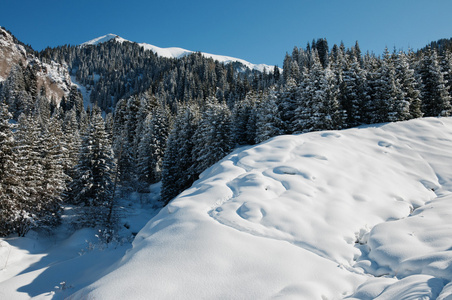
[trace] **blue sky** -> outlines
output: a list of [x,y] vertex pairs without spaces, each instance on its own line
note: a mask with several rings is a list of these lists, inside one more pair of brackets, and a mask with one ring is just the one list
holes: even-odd
[[328,0],[307,1],[299,0],[199,1],[195,0],[187,1],[172,0],[148,1],[129,0],[125,1],[81,0],[77,1],[69,0],[2,0],[0,14],[0,25],[8,29],[20,40],[38,50],[51,46],[67,44],[78,44],[108,33],[114,33],[126,39],[138,42],[145,42],[161,47],[175,46],[195,51],[200,51],[242,58],[254,63],[263,63],[281,66],[286,51],[290,53],[295,45],[303,47],[314,39],[327,38],[330,48],[334,44],[343,41],[346,47],[351,47],[358,39],[362,52],[369,51],[380,54],[385,47],[407,50],[410,46],[415,50],[439,38],[452,38],[452,0],[344,0],[340,1]]

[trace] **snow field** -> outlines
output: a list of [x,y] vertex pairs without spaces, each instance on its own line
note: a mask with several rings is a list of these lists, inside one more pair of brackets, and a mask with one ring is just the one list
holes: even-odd
[[114,299],[128,298],[189,299],[255,299],[276,298],[291,299],[447,299],[452,296],[451,279],[451,209],[452,171],[447,162],[451,161],[452,133],[452,118],[429,118],[397,123],[376,125],[340,131],[321,132],[274,138],[259,145],[239,149],[203,173],[195,184],[176,198],[141,230],[129,251],[115,270],[75,296]]

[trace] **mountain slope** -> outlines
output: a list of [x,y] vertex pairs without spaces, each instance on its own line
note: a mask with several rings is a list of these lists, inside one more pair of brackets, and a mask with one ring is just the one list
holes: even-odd
[[0,82],[5,81],[9,75],[12,69],[16,65],[21,64],[25,67],[30,65],[36,73],[38,84],[38,89],[44,87],[49,100],[53,97],[58,101],[60,101],[62,97],[68,95],[72,84],[69,74],[67,70],[67,66],[56,63],[53,61],[49,63],[45,63],[39,60],[33,53],[29,53],[23,45],[16,43],[14,37],[0,26]]
[[450,233],[452,229],[452,170],[447,164],[452,158],[452,118],[429,118],[338,131],[318,132],[292,136],[281,136],[256,146],[239,149],[203,173],[195,184],[175,199],[144,227],[135,238],[133,247],[111,273],[77,294],[76,298],[122,299],[126,298],[187,299],[238,298],[257,299],[277,298],[290,299],[420,299],[444,299],[452,294],[452,258]]
[[[236,62],[240,63],[251,70],[257,70],[262,72],[266,69],[268,73],[269,71],[273,71],[273,67],[265,64],[254,64],[249,62],[242,59],[227,56],[212,54],[201,52],[204,57],[211,58],[218,61],[226,64]],[[145,43],[137,43],[145,49],[152,51],[158,55],[163,57],[170,58],[180,58],[187,55],[194,53],[195,52],[181,48],[176,47],[162,48],[149,44]],[[103,36],[93,39],[82,44],[82,46],[91,45],[95,45],[101,43],[107,42],[111,40],[121,43],[125,41],[130,42],[114,34],[108,34]]]

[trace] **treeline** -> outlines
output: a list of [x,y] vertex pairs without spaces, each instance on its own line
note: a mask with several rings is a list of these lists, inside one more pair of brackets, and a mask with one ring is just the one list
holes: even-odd
[[[298,121],[288,120],[294,124],[293,132],[302,132],[321,129],[334,129],[351,127],[363,124],[398,121],[425,116],[448,116],[451,111],[450,99],[451,95],[451,53],[449,49],[438,56],[437,50],[431,48],[414,53],[395,52],[391,54],[387,48],[381,58],[369,53],[362,55],[358,45],[346,50],[343,45],[339,46],[335,45],[330,52],[318,51],[315,45],[319,44],[328,49],[326,41],[322,40],[307,49],[295,48],[292,55],[286,55],[283,74],[286,84],[287,102],[295,102],[292,106],[298,110]],[[336,119],[336,125],[324,126],[320,120],[316,120],[316,115],[325,120]],[[337,108],[335,113],[330,113],[324,118],[322,106]],[[322,60],[320,53],[329,53]],[[302,115],[309,116],[307,121]],[[339,113],[341,118],[335,117]]]
[[196,53],[180,59],[161,58],[133,43],[112,41],[94,46],[77,47],[67,46],[44,50],[39,55],[42,60],[54,60],[66,64],[79,81],[90,91],[94,109],[85,110],[81,93],[74,87],[63,99],[47,99],[45,91],[34,88],[32,66],[15,66],[10,75],[0,86],[1,119],[0,184],[0,235],[15,233],[22,235],[31,228],[58,224],[62,203],[69,203],[81,211],[80,225],[112,226],[114,219],[115,187],[146,193],[150,184],[162,181],[161,201],[167,203],[194,182],[204,170],[225,156],[236,146],[258,143],[277,135],[347,128],[360,125],[405,120],[427,116],[448,116],[451,112],[451,50],[444,41],[440,48],[430,47],[417,52],[386,52],[381,56],[361,52],[358,44],[347,49],[342,45],[334,45],[330,50],[326,39],[319,39],[303,49],[297,47],[285,57],[281,75],[277,66],[271,72],[241,71],[239,66],[221,64]]
[[452,91],[452,60],[451,49],[443,47],[440,56],[435,48],[430,48],[417,52],[397,52],[391,53],[386,49],[382,57],[367,53],[363,56],[357,44],[348,50],[342,45],[334,45],[330,52],[326,39],[319,39],[304,49],[295,47],[291,55],[287,54],[284,60],[283,75],[280,82],[263,91],[250,91],[244,99],[235,103],[232,108],[214,98],[209,99],[204,105],[189,105],[180,110],[176,116],[173,129],[170,134],[163,162],[162,191],[162,200],[167,202],[192,184],[200,173],[237,145],[252,144],[264,141],[272,136],[323,130],[332,130],[348,128],[365,124],[400,121],[427,116],[449,116],[452,111],[451,99]]

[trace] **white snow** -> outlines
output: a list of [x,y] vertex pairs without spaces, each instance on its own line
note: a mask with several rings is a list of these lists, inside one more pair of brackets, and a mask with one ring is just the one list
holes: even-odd
[[[190,54],[194,53],[194,51],[188,50],[182,48],[176,47],[161,48],[147,43],[137,43],[146,50],[150,50],[159,56],[169,58],[181,58]],[[249,62],[245,60],[227,56],[212,54],[201,52],[204,57],[213,59],[226,64],[233,62],[238,62],[243,64],[243,65],[251,70],[257,70],[263,72],[265,68],[267,72],[273,72],[274,67],[264,64],[254,64]],[[107,34],[107,35],[99,37],[81,44],[81,46],[90,45],[98,45],[96,44],[107,42],[113,39],[119,43],[123,43],[124,41],[128,41],[114,34]]]
[[[77,273],[97,259],[100,266],[112,265],[109,269],[81,279],[75,275],[66,280],[68,262],[46,275],[44,251],[36,250],[35,255],[22,251],[31,247],[16,247],[8,263],[8,270],[16,270],[4,278],[0,276],[0,299],[4,295],[19,299],[27,296],[48,299],[62,294],[62,288],[52,290],[46,282],[64,281],[72,286],[64,292],[72,299],[363,299],[452,299],[452,167],[452,118],[426,118],[397,123],[381,124],[339,131],[328,131],[277,137],[258,145],[240,148],[204,172],[194,184],[171,202],[139,232],[128,251],[105,253],[105,262],[93,253],[92,259],[77,258]],[[19,275],[15,266],[32,265],[39,257],[41,264]],[[80,248],[79,239],[75,237],[60,248]],[[0,248],[0,258],[5,257],[6,249]],[[12,245],[15,240],[2,239]]]
[[159,195],[159,185],[153,185],[151,189],[151,194],[139,197],[135,194],[120,199],[120,225],[124,225],[118,233],[118,238],[113,242],[107,245],[101,242],[98,237],[99,233],[94,229],[80,229],[75,231],[71,228],[70,221],[74,214],[72,207],[65,207],[62,225],[53,232],[32,231],[23,238],[14,237],[0,238],[0,299],[63,299],[105,275],[116,262],[120,261],[126,252],[131,247],[130,240],[132,235],[139,231],[160,208],[152,205],[152,198]]
[[452,170],[448,163],[452,158],[452,118],[430,118],[392,124],[383,124],[346,130],[312,133],[295,136],[281,136],[256,146],[239,149],[203,173],[200,180],[174,200],[144,227],[135,239],[133,246],[113,272],[76,294],[74,298],[143,299],[151,297],[157,299],[266,299],[270,298],[297,299],[429,299],[452,297],[451,279],[452,275],[452,241],[450,237],[452,226]]
[[112,33],[99,37],[95,38],[91,40],[81,44],[82,46],[89,45],[96,45],[98,44],[107,42],[113,39],[118,42],[121,43],[128,40],[126,40],[114,34],[110,34]]
[[87,108],[92,109],[93,105],[93,104],[90,100],[90,98],[91,90],[89,90],[84,86],[81,84],[76,80],[76,76],[72,75],[71,74],[71,78],[72,84],[76,86],[77,88],[81,93],[83,98],[84,107],[85,111]]

